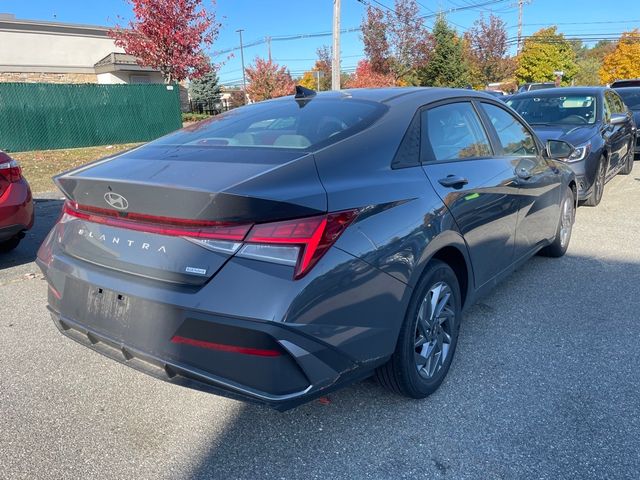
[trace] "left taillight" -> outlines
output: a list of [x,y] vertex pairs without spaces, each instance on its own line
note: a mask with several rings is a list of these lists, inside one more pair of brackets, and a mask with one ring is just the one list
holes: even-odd
[[353,209],[319,216],[255,225],[249,232],[242,247],[236,255],[242,257],[293,266],[295,267],[294,278],[298,279],[308,273],[358,215],[359,210]]
[[17,161],[11,158],[3,152],[0,152],[0,176],[4,177],[9,183],[13,183],[19,181],[22,177],[22,170]]

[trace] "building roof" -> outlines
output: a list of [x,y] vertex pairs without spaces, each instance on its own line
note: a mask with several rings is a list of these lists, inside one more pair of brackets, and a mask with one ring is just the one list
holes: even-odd
[[158,70],[148,66],[140,66],[136,57],[125,53],[116,52],[112,52],[97,62],[94,66],[96,74],[113,72],[118,71],[130,71],[153,72]]

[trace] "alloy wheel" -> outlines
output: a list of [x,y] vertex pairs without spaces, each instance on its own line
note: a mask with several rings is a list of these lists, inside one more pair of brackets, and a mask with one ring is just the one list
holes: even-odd
[[572,198],[566,197],[563,203],[562,209],[560,229],[560,239],[561,247],[565,248],[570,238],[573,224],[574,223],[575,207]]
[[594,191],[594,195],[597,203],[599,202],[603,194],[606,172],[605,164],[602,160],[599,164],[598,171],[595,181]]
[[455,316],[454,298],[450,286],[443,282],[438,282],[429,289],[422,302],[418,311],[415,342],[415,364],[420,376],[426,379],[431,379],[443,366],[448,356],[451,347]]

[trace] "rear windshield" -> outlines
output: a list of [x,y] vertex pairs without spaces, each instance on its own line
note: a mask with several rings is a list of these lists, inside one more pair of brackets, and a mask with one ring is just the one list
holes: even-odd
[[582,125],[593,124],[596,120],[596,97],[587,95],[560,95],[556,96],[551,96],[529,97],[522,98],[514,97],[506,103],[515,110],[531,125],[550,124]]
[[640,110],[640,88],[625,88],[616,90],[616,91],[623,100],[627,107],[632,110]]
[[247,147],[285,149],[309,149],[327,145],[365,129],[375,121],[386,111],[386,107],[379,103],[346,98],[340,99],[324,99],[318,98],[305,102],[297,102],[293,98],[281,101],[260,103],[239,108],[214,117],[159,139],[155,144],[174,145]]

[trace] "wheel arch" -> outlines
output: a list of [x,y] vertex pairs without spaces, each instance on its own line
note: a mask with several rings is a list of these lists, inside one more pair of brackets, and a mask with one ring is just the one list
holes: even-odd
[[438,260],[443,262],[450,266],[457,277],[461,292],[461,301],[463,308],[467,306],[475,291],[475,286],[473,272],[473,268],[466,243],[463,238],[458,232],[449,231],[442,233],[431,240],[428,245],[422,257],[421,266],[414,273],[412,285],[417,285],[424,272],[432,260]]
[[463,308],[465,307],[469,296],[470,269],[467,264],[467,260],[460,250],[456,247],[452,246],[446,246],[437,251],[429,260],[438,260],[443,262],[450,266],[454,272],[458,280],[461,294],[461,303]]

